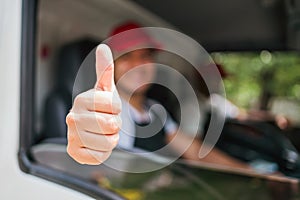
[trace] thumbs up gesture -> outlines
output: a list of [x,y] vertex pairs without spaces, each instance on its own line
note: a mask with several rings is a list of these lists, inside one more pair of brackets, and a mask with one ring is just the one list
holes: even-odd
[[75,98],[72,109],[66,117],[66,121],[68,129],[68,139],[67,152],[73,159],[82,164],[87,164],[96,165],[105,161],[110,155],[113,149],[117,144],[119,139],[119,135],[118,133],[121,126],[121,120],[119,114],[121,110],[121,102],[115,87],[114,78],[114,66],[112,54],[109,47],[101,43],[97,48],[96,53],[96,66],[97,80],[94,89],[89,90],[80,94]]

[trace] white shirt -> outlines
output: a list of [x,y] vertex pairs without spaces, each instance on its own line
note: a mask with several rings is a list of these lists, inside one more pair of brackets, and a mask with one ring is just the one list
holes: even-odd
[[219,114],[224,116],[228,118],[236,118],[240,112],[238,107],[236,106],[228,100],[222,96],[218,94],[214,93],[215,94],[211,94],[210,99],[211,106],[213,106],[216,110],[217,108],[218,114]]
[[152,100],[148,100],[149,105],[151,105],[150,110],[150,112],[145,110],[146,111],[142,113],[137,110],[131,106],[128,102],[122,99],[121,98],[122,106],[121,117],[122,121],[122,125],[121,129],[119,133],[120,138],[119,139],[118,147],[124,149],[131,150],[135,149],[134,145],[135,139],[135,134],[136,132],[135,127],[135,123],[140,123],[151,122],[152,116],[153,118],[153,114],[151,111],[152,109],[161,119],[163,123],[164,121],[164,125],[163,127],[166,134],[172,134],[176,132],[178,128],[176,123],[172,120],[169,114],[168,114],[163,106],[157,102]]
[[[189,99],[183,102],[182,109],[183,112],[181,113],[183,116],[180,126],[180,127],[183,131],[183,132],[191,135],[195,134],[195,130],[197,130],[201,133],[203,133],[204,129],[204,127],[207,115],[206,114],[211,111],[212,106],[213,107],[219,116],[223,116],[226,118],[235,118],[238,116],[239,112],[239,108],[229,101],[222,96],[214,93],[209,96],[211,97],[207,99],[204,97],[199,96],[198,100],[199,104],[199,110],[195,109],[195,105],[190,102]],[[199,116],[199,121],[195,121],[195,116]]]

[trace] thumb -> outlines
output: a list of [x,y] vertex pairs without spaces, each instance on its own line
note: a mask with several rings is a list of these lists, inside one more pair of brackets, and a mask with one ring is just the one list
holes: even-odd
[[97,46],[96,53],[96,70],[97,80],[95,85],[95,89],[97,89],[105,91],[113,91],[115,87],[114,78],[114,65],[113,60],[112,53],[110,49],[107,45],[103,44],[101,44]]

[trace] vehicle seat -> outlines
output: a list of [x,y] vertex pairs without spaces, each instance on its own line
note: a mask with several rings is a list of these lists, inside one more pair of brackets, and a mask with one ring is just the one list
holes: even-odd
[[58,57],[58,62],[56,86],[55,86],[53,91],[49,94],[45,101],[44,114],[44,130],[42,134],[42,140],[46,142],[62,143],[66,143],[66,139],[67,127],[65,122],[65,118],[72,106],[72,94],[76,76],[79,69],[86,56],[96,47],[99,43],[93,40],[89,39],[83,39],[81,40],[75,41],[65,45],[60,49]]

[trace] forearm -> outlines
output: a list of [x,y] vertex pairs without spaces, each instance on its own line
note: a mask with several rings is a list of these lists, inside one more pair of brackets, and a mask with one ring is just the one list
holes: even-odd
[[211,149],[211,150],[204,158],[200,158],[199,153],[201,148],[205,148],[205,147],[201,141],[197,138],[192,138],[185,135],[181,133],[176,133],[180,135],[177,135],[175,138],[175,134],[169,136],[168,138],[168,142],[172,141],[171,146],[178,152],[184,152],[182,156],[186,159],[205,162],[212,163],[220,165],[225,165],[231,167],[249,169],[251,168],[246,164],[235,159],[224,153],[216,148]]

